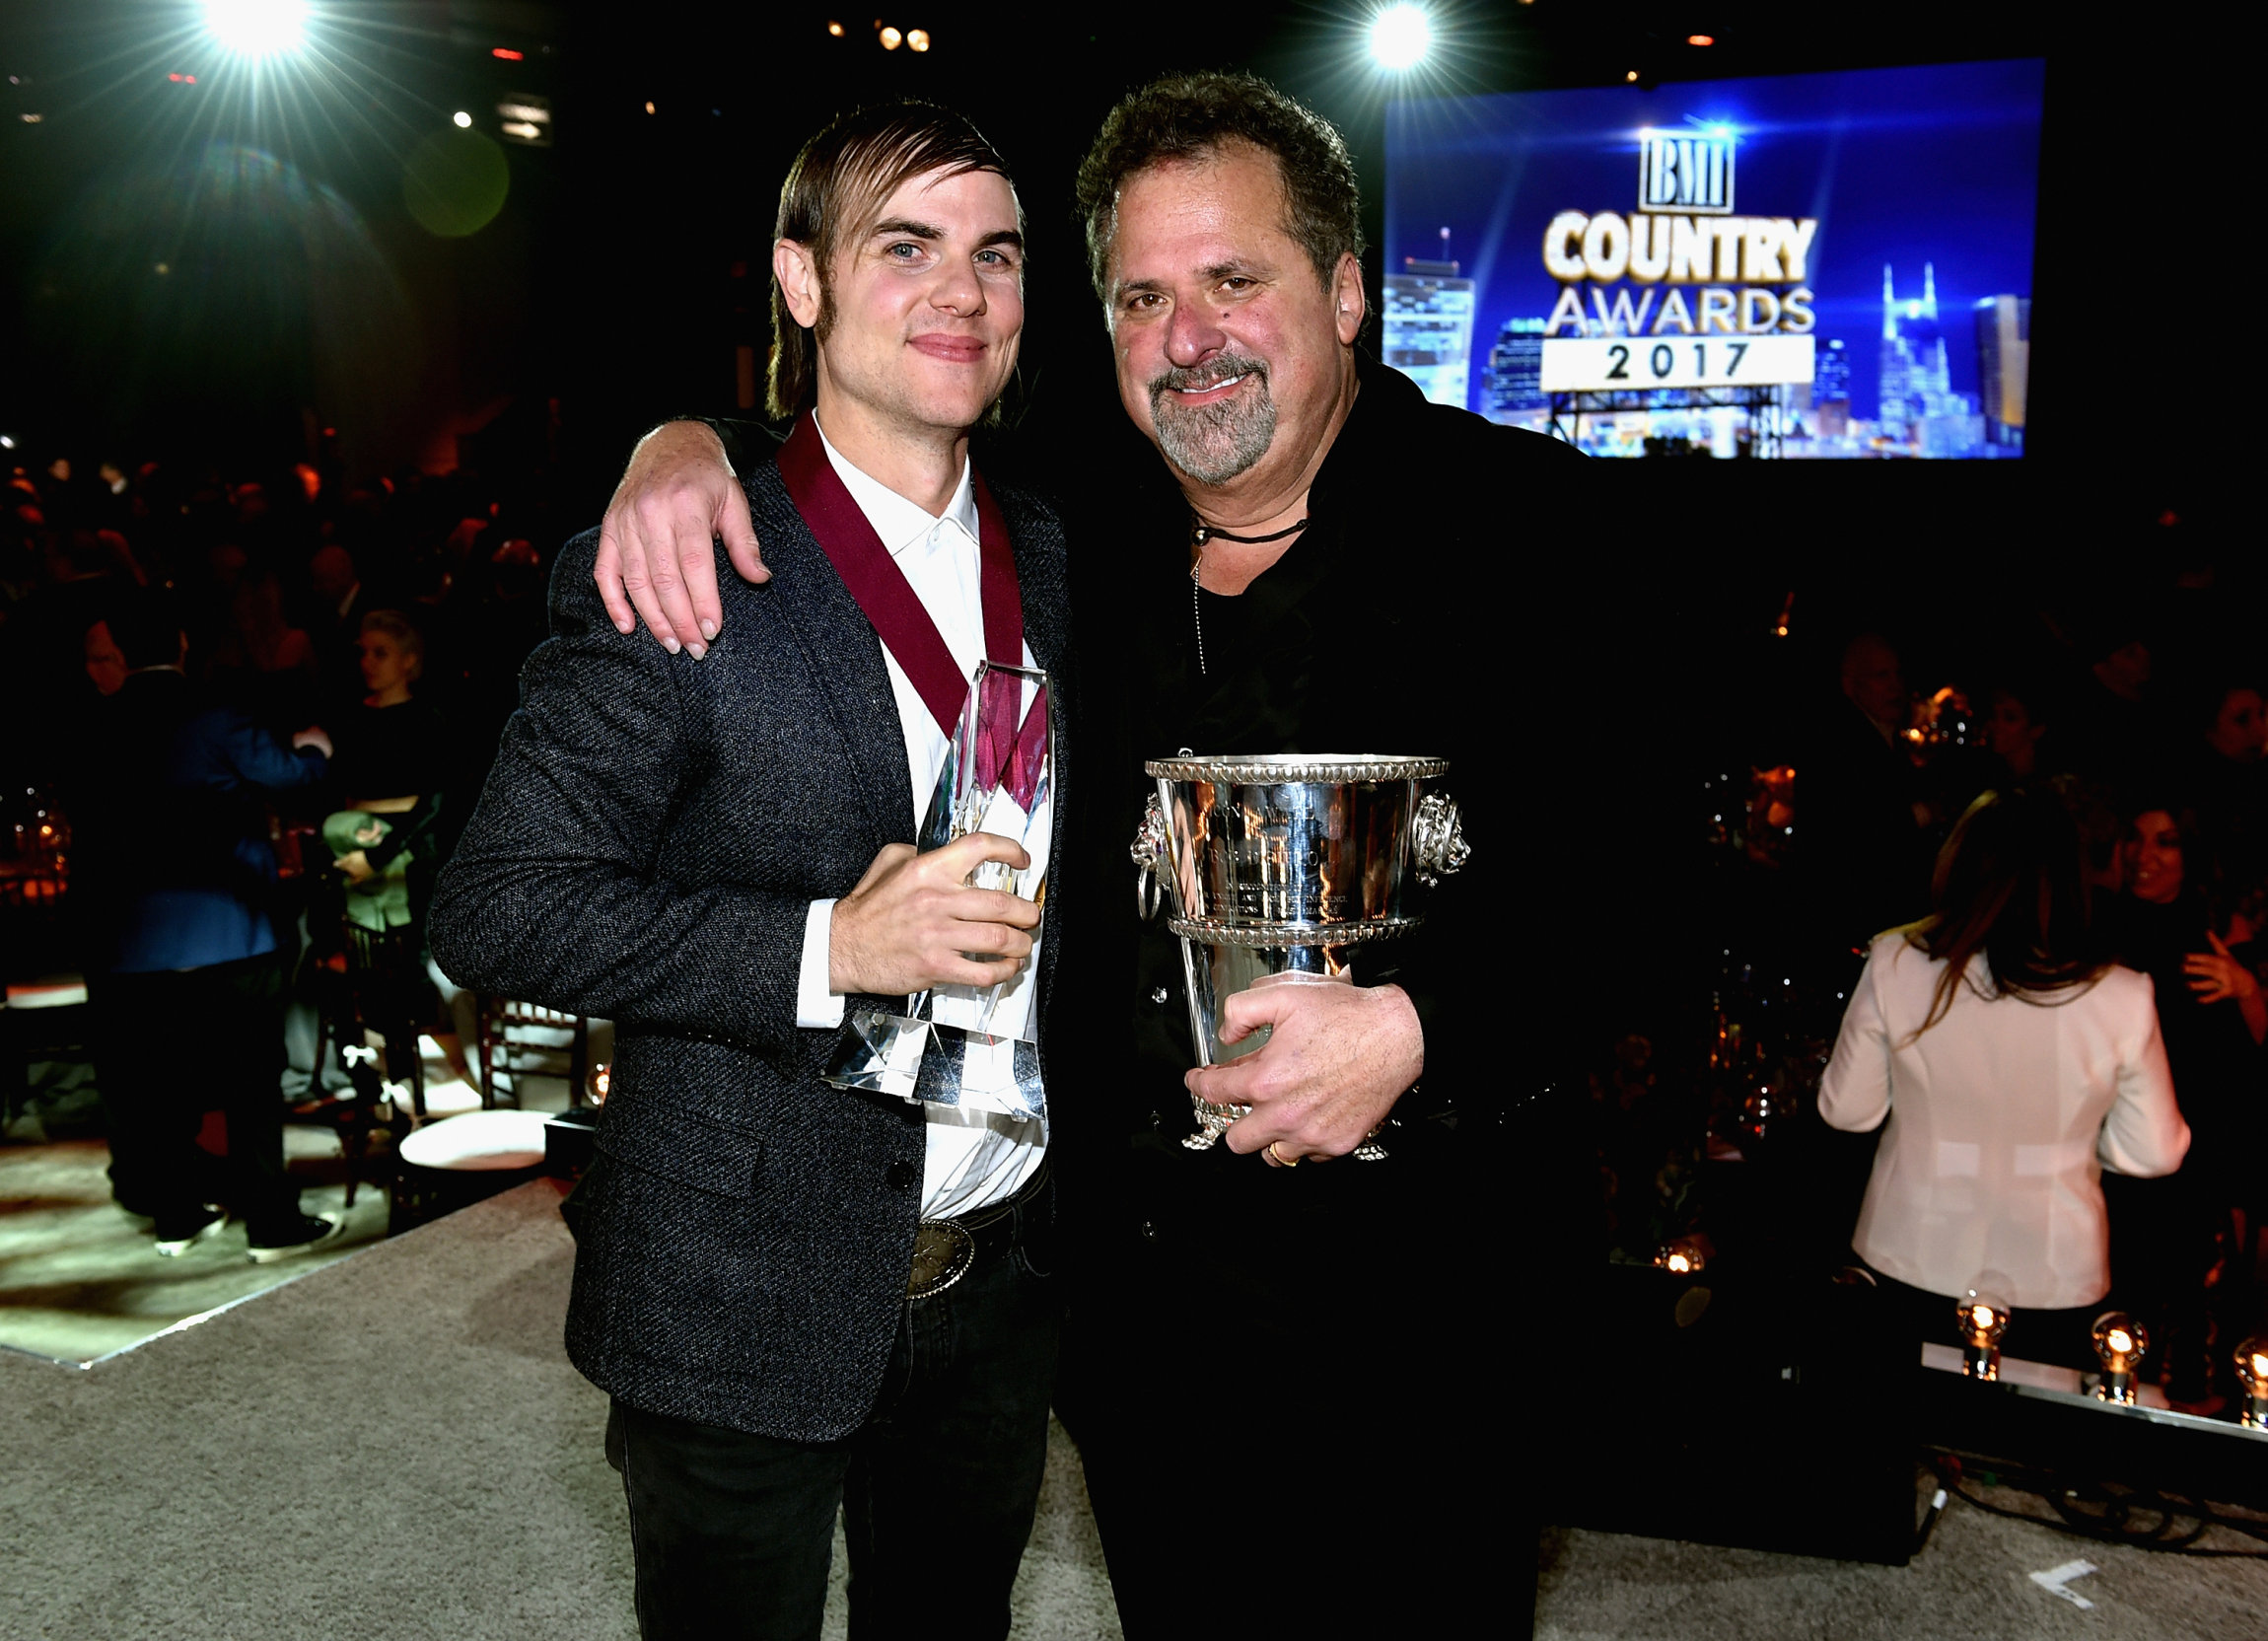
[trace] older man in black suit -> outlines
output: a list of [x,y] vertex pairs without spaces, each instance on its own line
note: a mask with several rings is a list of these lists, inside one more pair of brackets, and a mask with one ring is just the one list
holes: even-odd
[[[914,833],[976,660],[1049,669],[1060,701],[1066,628],[1062,531],[1044,506],[975,475],[965,438],[1012,373],[1023,321],[1021,213],[1002,162],[958,115],[914,104],[847,115],[809,144],[783,187],[775,258],[774,412],[798,417],[786,446],[741,480],[780,576],[729,592],[730,635],[668,653],[614,629],[593,584],[596,531],[569,544],[553,577],[552,635],[532,660],[491,779],[436,897],[435,957],[458,981],[617,1021],[620,1044],[595,1165],[572,1200],[580,1247],[566,1341],[577,1366],[611,1394],[636,1554],[638,1615],[645,1636],[817,1636],[837,1505],[845,1507],[857,1625],[886,1634],[1000,1637],[1042,1468],[1059,1308],[1049,1280],[1046,1119],[847,1094],[819,1077],[846,1005],[900,1012],[906,993],[1028,977],[1047,1007],[1061,930],[1026,900],[966,884],[986,861],[1030,869],[1040,848],[979,833],[916,855]],[[947,1226],[974,1258],[950,1286],[916,1259],[917,1231]],[[1056,740],[1056,816],[1068,761]]]

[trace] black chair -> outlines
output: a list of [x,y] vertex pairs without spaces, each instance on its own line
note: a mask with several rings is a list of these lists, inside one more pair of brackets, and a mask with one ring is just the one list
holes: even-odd
[[494,1106],[494,1077],[499,1071],[514,1077],[514,1105],[521,1105],[518,1079],[525,1075],[551,1075],[544,1072],[532,1072],[524,1062],[532,1045],[509,1040],[508,1032],[520,1028],[524,1037],[529,1029],[567,1034],[568,1079],[571,1106],[583,1101],[589,1066],[589,1025],[585,1017],[484,993],[477,998],[477,1050],[483,1107]]
[[[319,1069],[334,1044],[354,1090],[351,1100],[331,1105],[327,1114],[338,1131],[347,1174],[346,1205],[353,1205],[380,1106],[387,1104],[387,1082],[407,1085],[411,1108],[409,1120],[389,1125],[399,1135],[427,1117],[420,1040],[425,991],[420,940],[414,926],[374,931],[347,917],[342,888],[326,874],[309,879],[310,903],[309,926],[319,946],[310,957],[316,965],[318,1026],[314,1064]],[[382,1071],[379,1052],[366,1045],[374,1035],[384,1043]]]

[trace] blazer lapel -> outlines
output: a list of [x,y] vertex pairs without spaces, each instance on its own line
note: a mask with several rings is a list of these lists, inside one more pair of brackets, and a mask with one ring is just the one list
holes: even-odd
[[1017,564],[1025,641],[1041,671],[1054,672],[1062,665],[1066,623],[1059,587],[1060,571],[1043,550],[1013,531],[1011,536]]
[[917,826],[902,729],[880,639],[826,555],[789,502],[775,467],[768,464],[748,475],[747,485],[758,504],[755,521],[764,557],[775,573],[768,587],[809,660],[828,711],[850,749],[860,804],[881,841],[913,843]]

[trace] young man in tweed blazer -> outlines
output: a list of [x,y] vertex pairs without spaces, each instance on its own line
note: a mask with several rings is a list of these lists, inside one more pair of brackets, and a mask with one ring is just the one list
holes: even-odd
[[[1018,843],[980,833],[922,855],[911,848],[951,716],[913,655],[950,652],[963,681],[976,656],[1048,670],[1061,707],[1066,627],[1062,529],[1042,503],[984,483],[967,463],[967,435],[1011,377],[1023,321],[1021,214],[1005,167],[966,120],[926,105],[897,105],[841,118],[809,144],[783,187],[775,257],[773,413],[798,418],[787,447],[741,479],[779,577],[729,584],[726,636],[669,653],[613,627],[593,581],[596,530],[569,543],[553,574],[550,640],[534,654],[479,808],[440,884],[431,923],[435,957],[457,982],[617,1022],[619,1045],[594,1166],[570,1203],[579,1246],[566,1344],[578,1368],[614,1398],[610,1445],[625,1474],[644,1636],[817,1636],[837,1506],[845,1513],[858,1625],[875,1633],[998,1637],[1037,1496],[1058,1320],[1050,1270],[1046,1124],[846,1093],[819,1079],[845,1005],[900,1012],[906,995],[945,983],[991,985],[1031,964],[1044,1020],[1060,944],[1061,911],[965,885],[981,862],[1030,863]],[[949,1288],[908,1297],[919,1221],[965,1228],[974,1259]],[[843,566],[863,550],[898,602],[890,616]],[[1053,815],[1062,816],[1071,748],[1057,731]]]

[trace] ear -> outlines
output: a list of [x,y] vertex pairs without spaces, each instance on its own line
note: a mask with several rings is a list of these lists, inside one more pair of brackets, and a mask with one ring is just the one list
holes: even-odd
[[1336,331],[1342,345],[1352,345],[1360,332],[1367,314],[1367,308],[1360,263],[1351,251],[1343,254],[1335,270],[1331,286]]
[[799,242],[783,239],[774,243],[772,270],[782,292],[791,316],[804,328],[815,328],[821,306],[816,262],[809,247]]

